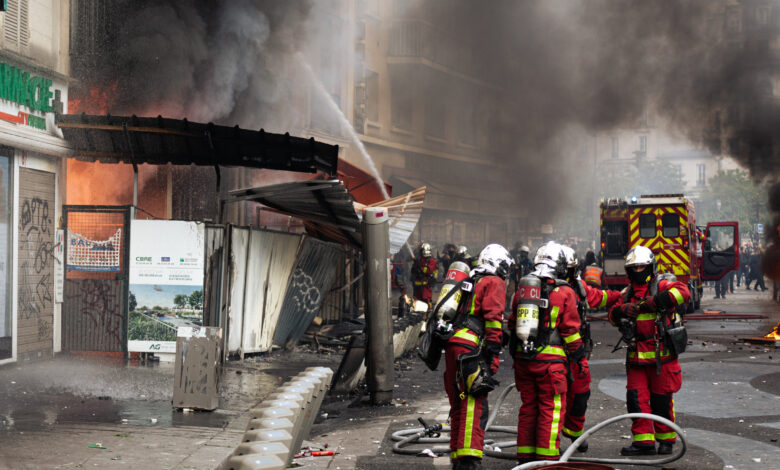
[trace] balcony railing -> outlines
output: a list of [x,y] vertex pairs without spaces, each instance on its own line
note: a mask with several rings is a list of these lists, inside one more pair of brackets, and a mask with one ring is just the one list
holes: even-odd
[[391,26],[388,53],[389,57],[405,57],[426,59],[439,65],[464,73],[469,73],[474,70],[473,55],[471,49],[465,45],[458,46],[458,38],[422,20],[411,19],[409,20],[395,20]]

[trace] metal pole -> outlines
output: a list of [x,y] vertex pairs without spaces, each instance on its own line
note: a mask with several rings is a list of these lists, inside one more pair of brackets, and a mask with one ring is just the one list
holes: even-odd
[[388,281],[389,273],[388,255],[389,251],[389,230],[388,213],[386,208],[375,207],[364,209],[363,220],[363,244],[365,265],[366,327],[367,334],[366,361],[367,372],[366,377],[372,404],[377,405],[389,404],[392,398],[394,379],[392,332],[392,324],[389,303]]

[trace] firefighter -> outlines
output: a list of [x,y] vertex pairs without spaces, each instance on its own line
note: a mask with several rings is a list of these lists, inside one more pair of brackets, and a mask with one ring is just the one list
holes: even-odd
[[[510,331],[515,332],[510,343],[514,358],[515,384],[521,395],[522,404],[519,411],[517,433],[517,457],[521,464],[536,460],[557,460],[560,453],[560,432],[564,420],[568,374],[568,361],[579,363],[585,355],[585,348],[580,335],[580,321],[577,309],[577,295],[563,279],[567,270],[565,255],[560,244],[550,242],[538,249],[534,261],[534,271],[521,279],[513,302],[509,325]],[[527,292],[534,288],[538,290],[530,297],[538,300],[538,309],[529,314],[524,302],[530,302]]]
[[[578,296],[578,311],[581,323],[580,336],[585,346],[586,354],[581,360],[570,364],[571,375],[573,379],[569,386],[567,394],[565,419],[562,430],[563,435],[574,441],[583,433],[586,409],[590,394],[591,377],[588,363],[593,346],[593,342],[590,333],[590,326],[587,322],[586,315],[586,310],[608,307],[619,301],[621,297],[620,291],[606,290],[600,290],[585,283],[578,275],[579,266],[576,254],[572,248],[564,246],[563,249],[566,257],[567,267],[566,280]],[[580,452],[586,452],[589,446],[586,441],[580,444],[577,449]]]
[[468,247],[462,245],[457,248],[457,252],[454,257],[454,261],[460,261],[464,263],[470,267],[468,268],[473,268],[477,267],[478,258],[472,257],[469,252]]
[[589,250],[586,254],[584,265],[582,269],[582,278],[584,282],[591,286],[598,288],[605,287],[604,276],[604,271],[596,262],[595,254]]
[[431,245],[423,242],[420,246],[420,257],[413,261],[412,272],[412,278],[414,286],[414,297],[419,300],[426,302],[430,309],[432,296],[432,285],[436,280],[438,273],[438,264],[435,258],[432,256]]
[[[609,320],[612,325],[619,327],[628,346],[626,363],[627,375],[627,409],[629,413],[639,412],[656,414],[671,421],[675,419],[673,396],[681,387],[681,371],[676,352],[684,349],[676,335],[668,335],[674,325],[682,325],[676,309],[683,308],[690,299],[689,289],[669,273],[658,274],[656,260],[652,251],[645,246],[636,246],[627,252],[625,264],[626,272],[631,282],[620,303],[612,307],[609,312]],[[664,454],[671,454],[676,440],[676,433],[668,426],[645,419],[634,419],[632,425],[633,443],[621,449],[621,455],[630,456]],[[656,440],[660,444],[656,452]]]
[[516,261],[517,265],[518,277],[522,277],[530,273],[533,268],[532,262],[529,257],[530,248],[524,245],[520,247],[518,257]]
[[492,377],[498,370],[502,339],[502,326],[504,307],[505,280],[513,262],[506,249],[499,244],[490,244],[485,247],[479,255],[477,267],[471,271],[470,276],[473,287],[472,291],[461,300],[458,315],[455,321],[455,333],[447,342],[445,349],[445,361],[444,386],[450,402],[450,446],[453,469],[466,470],[481,469],[484,441],[484,430],[489,415],[487,393],[499,384]]

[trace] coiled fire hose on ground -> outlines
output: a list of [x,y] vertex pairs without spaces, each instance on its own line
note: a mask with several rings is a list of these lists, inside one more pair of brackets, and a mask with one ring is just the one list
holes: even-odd
[[[587,430],[583,434],[570,444],[558,461],[537,461],[514,467],[513,470],[525,470],[555,463],[574,462],[584,462],[610,464],[658,466],[680,459],[687,452],[687,445],[683,430],[676,424],[660,416],[644,413],[629,413],[610,418],[601,422]],[[602,428],[618,421],[633,418],[643,418],[662,423],[674,430],[678,435],[682,446],[677,453],[662,458],[652,459],[623,459],[570,457],[581,442]],[[442,424],[436,424],[429,426],[420,418],[423,428],[413,428],[396,431],[392,435],[394,453],[409,455],[418,455],[422,450],[418,448],[406,448],[412,444],[448,444],[441,446],[436,446],[429,448],[434,454],[449,454],[449,436],[441,437],[440,433],[449,431],[449,426]],[[492,424],[496,417],[499,409],[508,395],[515,387],[511,384],[502,391],[493,407],[488,419],[485,432],[512,434],[516,435],[516,426],[496,426]],[[514,452],[510,453],[494,450],[508,447],[515,448],[517,440],[496,442],[485,438],[484,456],[513,460],[517,458]]]

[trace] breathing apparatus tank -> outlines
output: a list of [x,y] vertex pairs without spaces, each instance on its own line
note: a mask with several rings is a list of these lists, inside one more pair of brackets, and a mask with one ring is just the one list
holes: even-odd
[[540,312],[540,308],[547,308],[547,299],[542,299],[542,282],[539,277],[532,275],[526,275],[519,280],[518,285],[518,299],[516,324],[515,333],[524,353],[531,353],[534,349],[538,333]]
[[451,262],[437,300],[435,307],[437,318],[440,322],[451,323],[455,318],[462,293],[455,291],[452,295],[448,295],[451,290],[463,280],[468,278],[470,269],[466,263],[459,261]]

